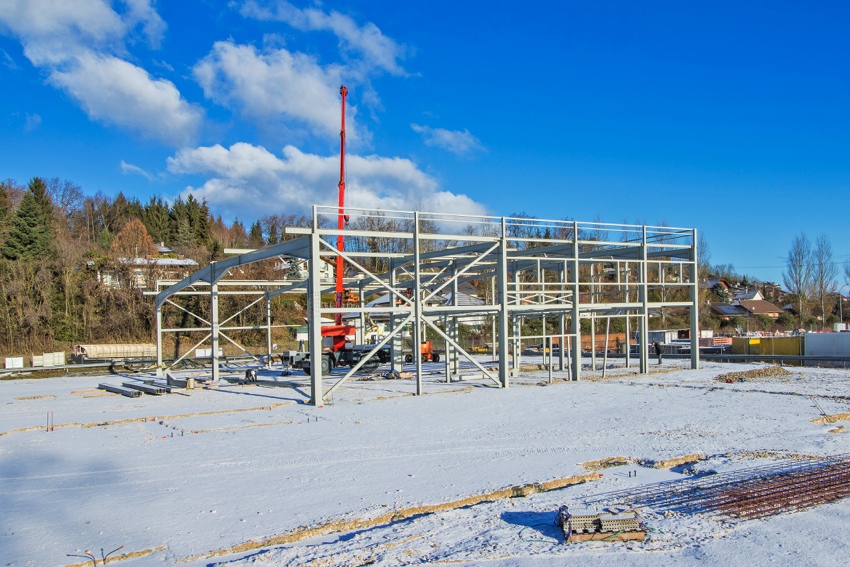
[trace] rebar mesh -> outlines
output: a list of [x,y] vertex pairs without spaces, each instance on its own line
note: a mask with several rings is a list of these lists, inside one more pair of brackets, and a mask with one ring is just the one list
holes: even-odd
[[850,454],[812,460],[787,462],[645,486],[636,489],[613,492],[597,496],[591,502],[651,508],[659,512],[671,511],[681,513],[712,513],[734,518],[753,519],[804,509],[850,497]]

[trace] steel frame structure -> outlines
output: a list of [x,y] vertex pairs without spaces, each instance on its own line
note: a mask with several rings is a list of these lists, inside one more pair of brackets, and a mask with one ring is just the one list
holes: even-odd
[[[333,319],[339,315],[357,318],[362,326],[368,314],[381,313],[390,320],[388,333],[371,349],[373,354],[386,345],[392,345],[392,371],[402,367],[402,329],[411,326],[414,345],[419,345],[427,331],[445,340],[446,380],[461,378],[460,358],[466,358],[477,371],[463,378],[485,378],[505,389],[520,370],[521,342],[531,340],[549,347],[550,377],[554,359],[551,348],[558,342],[558,368],[569,371],[570,380],[581,380],[581,319],[589,319],[593,337],[601,320],[609,327],[612,318],[625,318],[627,336],[633,323],[638,328],[640,373],[648,372],[648,321],[651,313],[666,309],[686,309],[690,313],[691,368],[699,367],[697,230],[693,229],[653,226],[386,210],[346,208],[349,221],[344,228],[333,228],[339,208],[313,205],[311,227],[286,229],[295,239],[213,263],[156,294],[158,371],[162,371],[162,333],[179,329],[162,329],[162,310],[171,297],[201,284],[209,287],[211,321],[203,321],[210,341],[213,382],[219,379],[218,347],[222,329],[217,300],[231,268],[283,256],[306,259],[309,267],[307,280],[291,282],[262,282],[267,305],[279,293],[307,293],[310,358],[318,361],[322,355],[321,318]],[[494,358],[498,358],[498,372],[485,367],[458,343],[458,322],[467,317],[492,317]],[[346,287],[358,287],[360,300],[356,307],[323,304],[322,295],[335,293],[335,282],[323,282],[319,275],[322,258],[333,261],[340,256],[356,277],[346,279]],[[319,406],[362,367],[365,357],[326,389],[320,363],[311,365],[311,403]],[[458,305],[458,285],[477,281],[479,288],[491,288],[490,300],[484,305]],[[535,317],[544,320],[542,336],[521,336],[522,320]],[[416,395],[422,394],[422,359],[418,348],[414,348]],[[365,296],[386,293],[390,299],[388,306],[366,306]],[[394,231],[362,229],[375,219],[393,222]],[[452,304],[434,303],[434,299],[451,290]],[[393,252],[381,251],[373,243],[394,241]],[[377,259],[387,267],[379,272],[366,267]],[[341,236],[350,242],[343,251],[333,243]],[[547,332],[546,321],[558,321],[556,333]],[[596,353],[592,348],[594,369]]]

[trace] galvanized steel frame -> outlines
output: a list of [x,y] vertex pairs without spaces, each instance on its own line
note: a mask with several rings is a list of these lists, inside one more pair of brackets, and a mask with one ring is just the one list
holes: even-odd
[[[170,297],[195,284],[209,284],[211,310],[210,333],[214,381],[219,377],[217,348],[221,330],[218,313],[219,283],[231,268],[284,255],[308,260],[309,267],[306,282],[277,282],[277,289],[265,291],[267,301],[281,292],[307,293],[310,355],[313,361],[322,357],[321,318],[356,313],[362,322],[369,313],[389,316],[390,330],[371,352],[392,344],[392,370],[402,370],[401,335],[404,326],[411,325],[415,346],[427,328],[446,340],[446,380],[459,377],[458,357],[467,358],[483,376],[505,389],[520,370],[521,341],[534,339],[551,346],[555,338],[570,349],[559,348],[559,369],[564,371],[567,354],[571,380],[581,380],[581,318],[589,318],[594,329],[597,319],[625,318],[628,330],[637,318],[640,340],[640,373],[648,370],[647,340],[650,314],[657,309],[684,308],[691,312],[691,368],[699,368],[697,236],[696,229],[525,218],[348,208],[349,222],[344,229],[335,228],[339,207],[313,206],[311,227],[286,229],[299,238],[213,263],[156,295],[158,368],[162,368],[161,341],[161,310]],[[492,373],[459,345],[456,337],[459,319],[491,315],[498,341],[498,375]],[[358,307],[323,306],[321,296],[333,290],[320,280],[321,257],[333,261],[339,255],[360,278],[346,280],[361,291]],[[311,364],[311,403],[320,406],[363,365],[364,358],[326,390],[320,364]],[[486,305],[457,306],[458,284],[477,281],[495,292]],[[558,320],[558,333],[530,337],[521,335],[522,318]],[[358,239],[394,239],[400,252],[381,252],[366,249]],[[400,230],[384,231],[353,228],[375,219],[394,222]],[[386,292],[390,299],[388,307],[365,306],[364,293]],[[422,394],[422,359],[418,348],[414,348],[416,394]],[[450,286],[455,300],[452,305],[433,305],[428,302]],[[386,271],[374,272],[364,265],[378,256],[388,263]],[[340,251],[333,243],[341,233],[346,239],[346,251]],[[667,300],[674,289],[685,299]]]

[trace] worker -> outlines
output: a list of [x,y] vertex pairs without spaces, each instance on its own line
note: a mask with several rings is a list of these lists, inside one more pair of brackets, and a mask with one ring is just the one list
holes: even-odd
[[660,344],[656,341],[652,343],[655,351],[655,353],[658,359],[658,364],[661,365],[662,363],[662,350]]

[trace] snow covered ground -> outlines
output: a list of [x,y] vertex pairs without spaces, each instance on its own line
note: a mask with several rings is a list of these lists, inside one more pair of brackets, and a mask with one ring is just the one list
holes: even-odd
[[[547,371],[526,372],[505,391],[484,380],[445,384],[441,364],[431,365],[423,396],[413,396],[413,380],[350,381],[321,409],[306,404],[310,386],[306,376],[260,371],[260,385],[229,384],[157,397],[128,398],[94,391],[99,382],[117,383],[140,376],[78,377],[0,381],[0,566],[86,564],[85,551],[99,556],[123,545],[116,554],[140,552],[140,556],[107,564],[208,566],[417,564],[516,565],[718,565],[765,564],[846,565],[850,556],[850,500],[762,520],[730,522],[714,516],[662,514],[649,508],[640,511],[650,534],[646,542],[566,544],[553,521],[559,505],[567,504],[574,513],[600,506],[587,502],[600,494],[684,477],[684,472],[730,471],[804,455],[821,456],[850,453],[848,433],[829,433],[842,423],[822,425],[811,422],[823,414],[850,413],[850,371],[790,368],[791,375],[730,383],[713,379],[723,373],[754,368],[759,365],[705,363],[695,372],[675,360],[640,376],[617,360],[602,381],[599,372],[585,371],[586,381],[547,383]],[[601,479],[517,498],[488,498],[466,506],[447,505],[502,489],[589,474],[583,463],[611,457],[629,457],[628,464],[601,470]],[[699,453],[707,457],[691,467],[657,469],[651,462]],[[54,431],[44,431],[48,412],[53,412]]]

